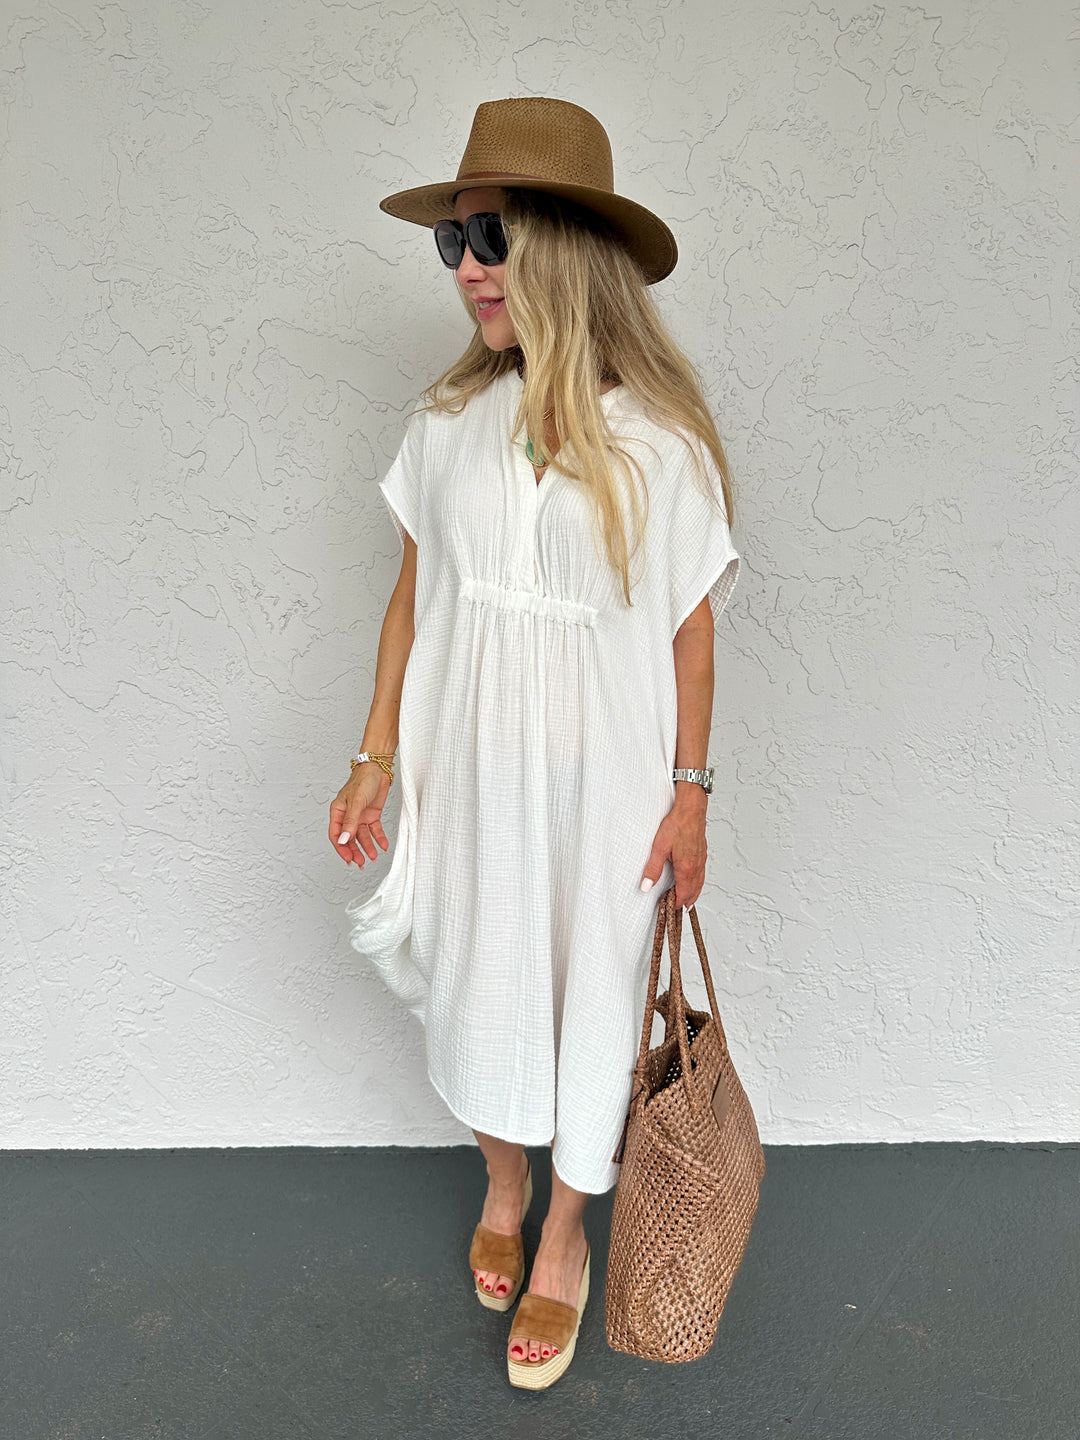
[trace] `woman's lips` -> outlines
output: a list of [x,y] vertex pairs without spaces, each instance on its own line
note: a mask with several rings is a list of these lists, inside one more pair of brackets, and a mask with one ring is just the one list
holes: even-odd
[[503,304],[502,298],[490,304],[482,303],[477,302],[477,312],[478,318],[481,322],[496,314]]

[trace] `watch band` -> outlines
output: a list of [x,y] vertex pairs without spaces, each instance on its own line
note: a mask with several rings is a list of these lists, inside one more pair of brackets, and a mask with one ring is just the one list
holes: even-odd
[[700,783],[705,790],[707,794],[712,794],[714,769],[710,767],[705,769],[681,768],[674,769],[672,773],[673,781],[685,780]]

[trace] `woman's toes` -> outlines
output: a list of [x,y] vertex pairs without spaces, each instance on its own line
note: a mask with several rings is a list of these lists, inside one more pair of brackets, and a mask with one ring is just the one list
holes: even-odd
[[557,1348],[532,1340],[515,1339],[512,1343],[509,1351],[511,1359],[518,1361],[540,1362],[552,1358],[559,1353]]
[[493,1272],[474,1270],[474,1276],[482,1289],[497,1298],[504,1298],[509,1292],[511,1288],[511,1283],[506,1277],[497,1275]]

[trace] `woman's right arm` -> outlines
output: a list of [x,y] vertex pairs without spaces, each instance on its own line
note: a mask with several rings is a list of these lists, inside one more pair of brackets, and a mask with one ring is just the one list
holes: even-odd
[[[380,754],[394,754],[397,747],[400,706],[405,672],[414,639],[414,618],[417,546],[408,532],[404,532],[404,552],[399,577],[386,609],[379,640],[375,689],[360,748]],[[377,857],[376,842],[385,852],[390,845],[379,819],[390,788],[390,777],[372,760],[354,767],[352,773],[330,806],[329,839],[346,863],[365,864],[364,855],[373,860]]]

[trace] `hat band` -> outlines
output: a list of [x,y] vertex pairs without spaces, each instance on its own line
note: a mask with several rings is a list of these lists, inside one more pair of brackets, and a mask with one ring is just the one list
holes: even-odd
[[501,170],[482,172],[466,172],[457,176],[457,180],[490,178],[500,175],[517,179],[536,179],[540,177]]
[[[468,180],[488,179],[499,177],[505,179],[517,179],[529,181],[535,181],[545,184],[552,183],[556,184],[571,183],[547,179],[538,175],[500,170],[482,172],[467,172],[456,177],[455,184]],[[602,189],[598,186],[588,186],[583,188]],[[604,189],[603,193],[613,193]]]

